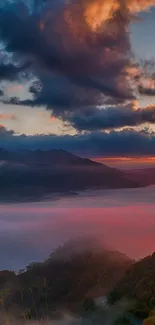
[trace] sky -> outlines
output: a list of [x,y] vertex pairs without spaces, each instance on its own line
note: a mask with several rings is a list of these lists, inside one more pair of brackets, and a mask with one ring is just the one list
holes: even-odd
[[0,146],[10,148],[34,148],[38,147],[43,149],[60,148],[97,159],[112,157],[117,161],[122,157],[129,157],[134,159],[141,157],[151,157],[155,156],[155,77],[155,0],[118,0],[114,2],[110,0],[86,0],[54,1],[48,0],[30,1],[26,3],[22,0],[3,0],[0,9]]

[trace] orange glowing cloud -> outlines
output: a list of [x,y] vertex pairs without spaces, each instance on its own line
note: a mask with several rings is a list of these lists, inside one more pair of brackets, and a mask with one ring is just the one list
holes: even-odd
[[104,157],[98,158],[96,159],[99,161],[104,161],[102,160],[106,161],[106,160],[110,161],[114,161],[118,160],[117,161],[127,162],[131,162],[140,163],[138,162],[147,163],[155,163],[155,158],[154,156],[152,157],[108,157],[102,158]]
[[144,168],[155,167],[155,158],[154,156],[150,157],[144,157],[146,156],[138,157],[119,157],[115,156],[117,157],[98,157],[92,158],[92,160],[105,164],[111,167],[122,168],[120,167],[127,168]]
[[155,0],[129,0],[125,1],[121,0],[103,0],[105,1],[100,0],[91,1],[91,2],[88,6],[86,3],[85,13],[84,13],[86,21],[90,27],[94,30],[95,30],[99,27],[104,23],[104,21],[112,19],[117,11],[121,11],[122,15],[125,16],[131,14],[135,14],[135,13],[149,9],[151,6],[155,6]]
[[85,12],[85,18],[88,25],[92,27],[93,30],[100,26],[103,22],[107,20],[112,18],[115,11],[119,10],[120,5],[119,4],[117,1],[110,0],[106,1],[99,0],[97,1],[92,1],[90,5],[86,7]]

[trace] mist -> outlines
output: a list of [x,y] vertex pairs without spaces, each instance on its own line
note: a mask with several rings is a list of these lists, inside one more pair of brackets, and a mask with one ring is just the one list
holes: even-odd
[[33,261],[42,261],[54,250],[59,246],[71,239],[81,236],[92,236],[97,238],[105,245],[126,254],[130,257],[138,259],[147,255],[154,251],[155,243],[155,221],[154,217],[155,205],[155,187],[147,187],[149,188],[118,190],[112,190],[89,192],[82,193],[76,196],[56,198],[50,201],[34,203],[4,204],[0,204],[0,252],[1,256],[0,265],[0,269],[7,269],[18,270]]

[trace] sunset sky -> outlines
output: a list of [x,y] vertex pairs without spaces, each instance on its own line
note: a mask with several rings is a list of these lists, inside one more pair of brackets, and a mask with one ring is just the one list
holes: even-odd
[[97,0],[61,1],[41,0],[35,1],[3,0],[0,9],[0,146],[8,148],[40,148],[45,149],[60,148],[101,161],[106,157],[106,161],[112,165],[122,164],[133,165],[139,164],[147,165],[154,164],[155,148],[155,33],[155,0],[118,0],[114,2],[110,0]]
[[[122,172],[122,170],[151,167],[155,167],[155,0],[0,0],[0,173],[1,178],[0,213],[0,253],[2,257],[0,268],[18,269],[30,261],[42,259],[55,248],[70,238],[80,234],[87,235],[95,233],[100,238],[104,238],[106,244],[132,257],[137,259],[153,252],[155,245],[155,220],[154,216],[155,202],[154,170],[133,170]],[[82,157],[86,157],[103,164],[121,169],[120,171],[95,164],[87,160],[79,159],[63,151],[49,152],[28,152],[25,156],[25,150],[39,150],[62,149]],[[1,148],[17,151],[22,150],[22,154],[2,151]],[[104,189],[99,192],[96,188]],[[95,189],[92,193],[89,189]]]

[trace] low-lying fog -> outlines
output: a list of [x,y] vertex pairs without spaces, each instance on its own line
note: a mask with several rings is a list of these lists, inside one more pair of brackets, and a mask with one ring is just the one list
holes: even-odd
[[91,235],[96,236],[109,246],[126,254],[137,259],[153,252],[155,248],[155,187],[148,187],[148,188],[120,190],[111,190],[81,193],[80,195],[76,196],[61,198],[46,202],[17,204],[0,204],[0,269],[13,269],[18,270],[33,261],[39,261],[47,257],[55,248],[69,239],[82,235]]

